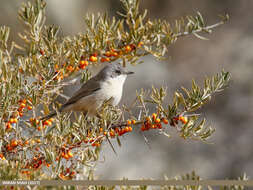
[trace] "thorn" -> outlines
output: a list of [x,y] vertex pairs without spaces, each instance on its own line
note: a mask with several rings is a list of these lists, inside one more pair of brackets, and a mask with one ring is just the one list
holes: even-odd
[[117,156],[117,154],[110,140],[106,134],[106,139],[108,140],[109,144],[111,147],[116,156]]
[[151,147],[149,142],[145,135],[142,133],[142,134],[144,138],[144,140],[147,145],[150,150],[151,148]]

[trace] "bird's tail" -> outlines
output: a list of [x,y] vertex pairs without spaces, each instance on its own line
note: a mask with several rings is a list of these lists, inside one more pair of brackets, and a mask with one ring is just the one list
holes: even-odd
[[49,119],[55,116],[56,116],[57,113],[55,112],[53,112],[41,118],[40,120],[44,121]]

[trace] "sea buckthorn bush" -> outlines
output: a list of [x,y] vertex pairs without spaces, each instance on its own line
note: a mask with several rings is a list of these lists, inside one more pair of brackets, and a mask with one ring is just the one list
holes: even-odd
[[[183,87],[174,93],[174,97],[169,104],[164,101],[167,94],[166,87],[151,87],[150,92],[139,88],[132,106],[114,107],[106,102],[97,110],[98,116],[91,117],[75,114],[75,118],[70,118],[70,113],[58,113],[56,117],[41,121],[41,116],[48,114],[52,110],[57,110],[61,104],[56,100],[61,95],[64,86],[73,84],[74,79],[80,77],[82,82],[87,81],[91,76],[89,68],[99,64],[119,62],[125,67],[130,64],[144,64],[140,58],[151,54],[158,59],[163,58],[167,51],[167,47],[174,44],[178,39],[187,35],[193,35],[201,39],[213,29],[221,25],[229,19],[227,15],[221,17],[220,21],[212,25],[207,25],[199,12],[194,16],[188,16],[171,23],[161,19],[153,20],[147,18],[147,11],[139,12],[139,0],[121,0],[124,11],[119,19],[109,17],[105,14],[87,14],[85,18],[86,31],[74,36],[59,37],[59,27],[45,24],[46,14],[45,16],[46,2],[42,0],[24,2],[18,11],[19,19],[24,25],[24,30],[17,35],[23,40],[21,44],[9,41],[10,28],[4,26],[0,27],[0,116],[0,179],[26,179],[30,180],[53,179],[69,180],[74,179],[93,179],[92,168],[98,159],[102,143],[109,143],[115,152],[112,142],[115,138],[120,145],[121,136],[138,131],[145,133],[151,130],[160,130],[160,134],[169,136],[169,130],[175,130],[184,139],[193,139],[206,142],[215,130],[205,124],[206,119],[198,115],[198,110],[211,99],[213,94],[222,90],[228,85],[230,74],[224,71],[214,76],[205,79],[202,88],[193,80],[192,87],[188,89]],[[150,104],[156,107],[155,113],[150,113],[147,108]],[[128,110],[137,109],[139,114],[135,115]]]

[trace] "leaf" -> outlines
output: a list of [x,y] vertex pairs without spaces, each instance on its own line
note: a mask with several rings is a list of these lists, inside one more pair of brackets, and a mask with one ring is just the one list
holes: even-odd
[[52,126],[47,128],[45,135],[48,136],[46,135],[50,134],[50,132],[57,126],[55,125]]
[[209,40],[209,39],[203,36],[199,35],[199,34],[194,32],[193,35],[202,40]]
[[121,143],[119,137],[118,136],[116,137],[118,145],[121,147]]
[[202,120],[200,123],[194,130],[195,133],[200,133],[204,127],[206,120],[205,118],[203,119]]

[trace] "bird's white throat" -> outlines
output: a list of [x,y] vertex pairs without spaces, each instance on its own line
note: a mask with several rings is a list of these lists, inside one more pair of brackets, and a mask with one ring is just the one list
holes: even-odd
[[110,78],[103,82],[102,89],[103,87],[103,91],[106,95],[107,96],[113,97],[113,99],[114,99],[112,103],[113,105],[117,105],[119,103],[122,96],[123,86],[126,79],[127,75],[119,75],[119,76],[112,78]]

